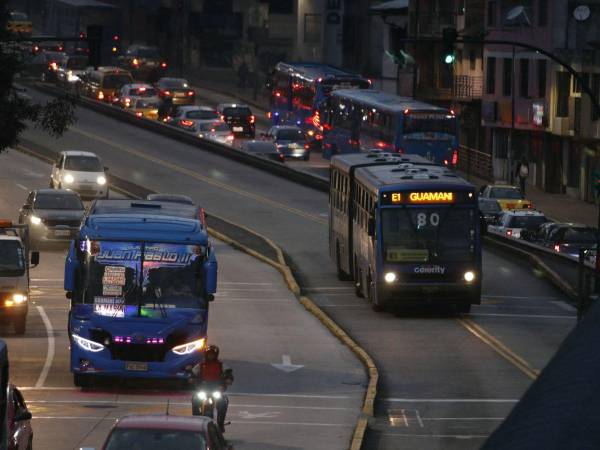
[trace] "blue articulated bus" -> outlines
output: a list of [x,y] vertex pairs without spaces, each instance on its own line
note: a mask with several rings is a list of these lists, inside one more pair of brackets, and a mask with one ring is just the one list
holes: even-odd
[[458,119],[453,111],[405,97],[401,97],[376,90],[352,90],[342,89],[333,92],[328,100],[322,106],[321,121],[324,129],[323,138],[323,149],[324,157],[328,158],[337,154],[353,153],[373,149],[422,156],[440,165],[454,166],[458,163],[459,129]]
[[271,74],[271,109],[268,113],[273,125],[295,125],[301,127],[308,135],[311,140],[320,140],[322,136],[322,131],[319,105],[337,89],[367,89],[371,87],[371,81],[353,73],[329,65],[318,63],[289,63],[279,62]]
[[68,325],[71,351],[71,369],[76,387],[89,385],[95,377],[108,376],[174,379],[187,380],[195,366],[201,362],[207,338],[208,306],[216,291],[217,275],[217,262],[204,225],[198,218],[198,209],[193,206],[157,201],[97,200],[85,217],[76,240],[72,241],[66,260],[64,286],[71,303]]
[[475,187],[446,168],[432,163],[418,156],[399,157],[391,153],[372,152],[363,154],[343,155],[332,157],[330,185],[330,253],[341,279],[355,280],[357,294],[369,298],[374,310],[382,310],[388,304],[418,304],[437,302],[453,305],[461,312],[469,312],[471,304],[479,304],[481,295],[481,248],[477,199]]

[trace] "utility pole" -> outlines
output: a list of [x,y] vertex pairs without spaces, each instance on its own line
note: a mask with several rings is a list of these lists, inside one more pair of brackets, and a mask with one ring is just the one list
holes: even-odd
[[[418,50],[417,43],[419,39],[420,31],[420,1],[417,0],[415,8],[415,24],[414,37],[415,41],[414,46],[414,55],[415,61],[418,57],[417,54]],[[413,66],[412,81],[412,95],[413,99],[416,99],[417,90],[418,70],[416,62]],[[399,79],[399,77],[399,66],[397,75]]]
[[512,168],[514,145],[515,112],[515,68],[516,64],[515,53],[515,47],[513,44],[512,48],[511,89],[511,127],[509,131],[508,144],[507,154],[508,176],[507,178],[509,183],[512,184],[513,182],[513,172]]

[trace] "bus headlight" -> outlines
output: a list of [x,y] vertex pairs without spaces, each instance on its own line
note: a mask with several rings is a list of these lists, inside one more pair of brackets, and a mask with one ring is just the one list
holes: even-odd
[[472,271],[466,271],[464,275],[464,280],[468,283],[470,283],[474,281],[475,279],[475,273]]
[[220,391],[214,391],[212,395],[213,398],[217,400],[221,399],[222,395]]
[[31,215],[30,220],[33,225],[40,225],[42,222],[41,218],[36,216],[32,216]]
[[197,397],[201,400],[206,400],[207,398],[207,393],[204,391],[200,391],[197,393]]
[[187,355],[192,353],[195,351],[201,351],[204,347],[205,343],[205,339],[203,338],[185,344],[174,347],[172,349],[173,352],[178,355]]
[[105,185],[106,183],[106,178],[103,176],[99,176],[96,181],[100,185]]
[[105,348],[104,345],[98,343],[87,339],[72,333],[72,337],[76,344],[82,349],[86,351],[94,352],[94,353],[102,351]]
[[68,184],[70,184],[74,182],[74,178],[73,175],[69,174],[66,174],[64,178],[64,182]]
[[395,282],[397,278],[396,274],[393,272],[387,272],[384,277],[384,281],[385,279],[386,283],[390,283],[390,284]]

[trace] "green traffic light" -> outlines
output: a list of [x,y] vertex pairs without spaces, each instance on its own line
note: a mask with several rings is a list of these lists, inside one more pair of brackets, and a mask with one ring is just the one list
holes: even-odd
[[444,60],[444,61],[446,64],[450,64],[454,63],[455,59],[455,56],[452,54],[446,54]]

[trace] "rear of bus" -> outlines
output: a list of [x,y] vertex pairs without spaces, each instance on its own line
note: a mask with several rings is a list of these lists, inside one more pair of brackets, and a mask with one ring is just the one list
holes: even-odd
[[402,153],[420,155],[438,164],[453,167],[458,164],[458,129],[458,119],[452,110],[424,110],[407,108],[398,116],[396,140],[396,150]]
[[456,183],[411,183],[410,187],[397,190],[392,185],[380,189],[377,216],[378,253],[377,257],[378,287],[380,297],[386,302],[416,303],[435,302],[457,306],[462,311],[467,312],[472,304],[479,304],[481,292],[481,254],[477,202],[473,186],[461,181]]

